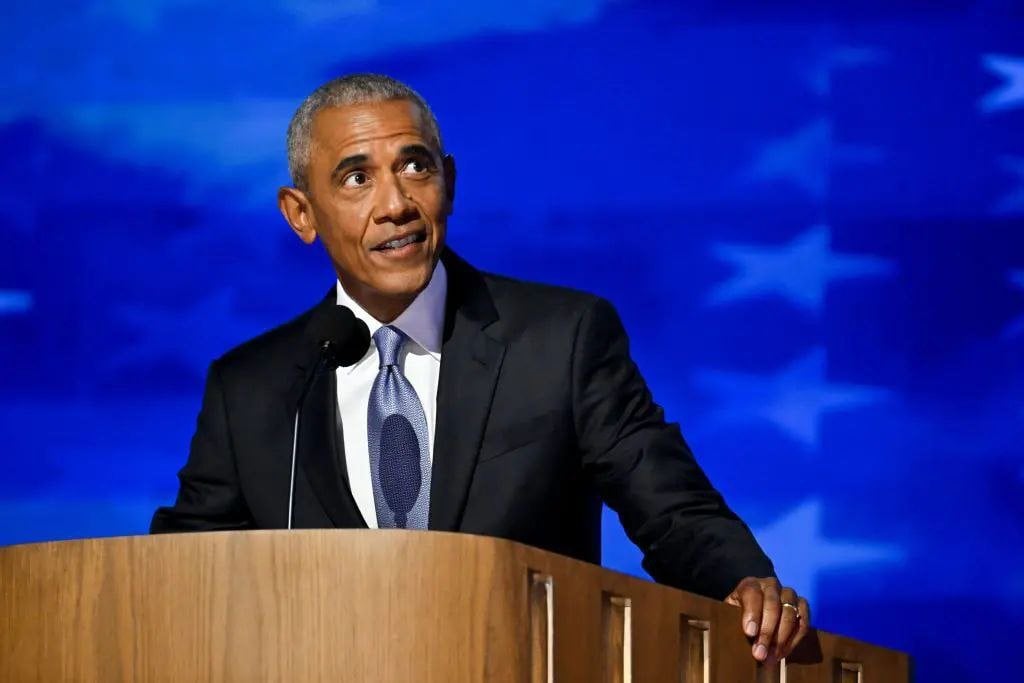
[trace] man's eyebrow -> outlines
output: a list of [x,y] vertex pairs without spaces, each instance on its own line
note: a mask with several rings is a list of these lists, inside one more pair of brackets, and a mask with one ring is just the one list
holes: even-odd
[[368,155],[362,154],[356,154],[343,158],[336,166],[332,172],[331,177],[334,178],[344,171],[352,167],[365,164],[369,159]]
[[419,143],[412,144],[403,146],[400,150],[400,156],[424,156],[433,159],[433,152],[426,145]]

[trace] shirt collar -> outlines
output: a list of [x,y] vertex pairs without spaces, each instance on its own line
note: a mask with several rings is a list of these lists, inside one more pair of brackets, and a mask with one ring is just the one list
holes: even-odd
[[[399,329],[413,342],[436,361],[440,363],[440,357],[447,290],[447,273],[444,265],[439,259],[428,284],[416,297],[413,301],[390,325]],[[336,286],[336,303],[349,308],[355,316],[366,324],[372,337],[383,324],[368,313],[346,292],[339,279]],[[375,353],[373,343],[366,354]],[[345,370],[351,371],[356,365],[350,366]]]

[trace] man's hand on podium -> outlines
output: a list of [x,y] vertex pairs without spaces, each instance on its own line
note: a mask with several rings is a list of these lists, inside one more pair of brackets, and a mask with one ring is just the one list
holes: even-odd
[[776,661],[787,656],[807,633],[810,621],[810,609],[806,599],[799,597],[793,588],[782,587],[777,578],[773,577],[764,578],[748,577],[742,580],[724,601],[742,608],[742,621],[744,633],[754,640],[752,651],[754,658],[761,662]]

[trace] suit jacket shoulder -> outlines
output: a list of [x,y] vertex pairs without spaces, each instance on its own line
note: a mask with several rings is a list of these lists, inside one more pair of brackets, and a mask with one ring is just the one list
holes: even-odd
[[288,393],[295,379],[296,368],[304,367],[308,362],[312,352],[304,342],[304,332],[314,312],[323,306],[332,304],[336,298],[333,287],[325,297],[314,306],[286,322],[270,329],[232,348],[213,361],[211,369],[223,378],[225,386],[234,389],[242,388],[246,390],[261,389]]
[[487,272],[480,272],[480,277],[488,292],[498,315],[499,334],[512,341],[528,329],[542,329],[549,333],[558,328],[573,332],[586,312],[596,307],[612,307],[606,300],[594,294],[568,287],[533,282]]

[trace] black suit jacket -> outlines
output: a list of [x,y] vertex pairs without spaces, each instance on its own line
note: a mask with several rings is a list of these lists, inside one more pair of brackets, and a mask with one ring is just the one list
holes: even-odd
[[[727,506],[700,469],[675,424],[667,424],[629,354],[627,336],[613,307],[603,299],[584,293],[480,273],[448,250],[443,256],[449,278],[437,403],[429,528],[507,538],[594,563],[600,562],[601,500],[617,511],[629,537],[644,551],[644,568],[658,581],[717,598],[723,598],[744,576],[773,576],[773,567],[745,525]],[[180,488],[175,506],[156,510],[151,532],[286,527],[295,401],[314,359],[302,337],[313,310],[228,352],[212,364],[188,461],[179,474]],[[294,527],[366,527],[349,489],[333,373],[327,373],[311,387],[300,429]],[[317,307],[335,305],[333,289]]]

